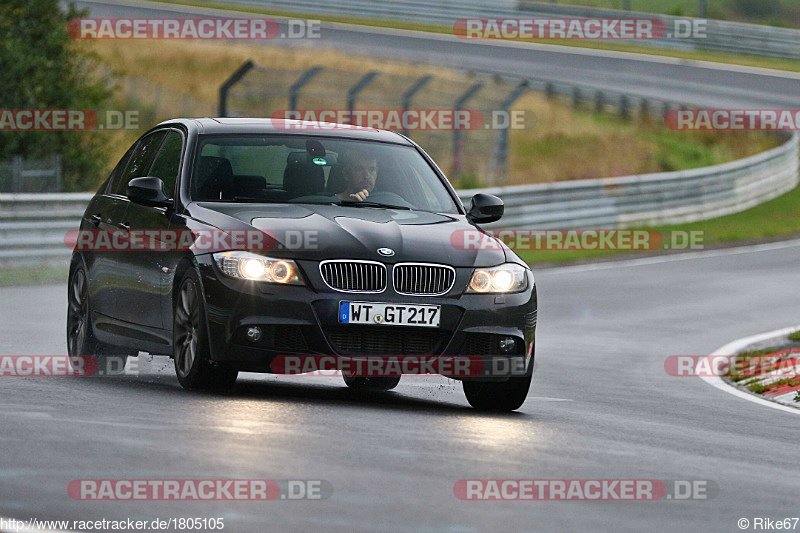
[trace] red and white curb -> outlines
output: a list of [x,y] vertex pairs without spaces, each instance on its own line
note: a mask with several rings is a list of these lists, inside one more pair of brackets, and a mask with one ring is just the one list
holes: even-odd
[[[743,390],[728,383],[718,376],[700,376],[704,381],[717,388],[740,398],[768,407],[795,414],[800,414],[800,403],[794,402],[795,392],[780,396],[770,398]],[[754,344],[773,339],[784,338],[788,335],[800,329],[800,325],[793,326],[738,339],[723,346],[712,353],[711,357],[736,355]],[[778,400],[785,398],[785,402]]]

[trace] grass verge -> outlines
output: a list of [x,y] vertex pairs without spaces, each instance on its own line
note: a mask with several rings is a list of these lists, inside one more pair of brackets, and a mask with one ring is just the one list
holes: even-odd
[[[798,216],[798,205],[800,205],[800,186],[787,193],[760,205],[739,213],[692,223],[655,227],[665,235],[671,232],[686,232],[701,231],[703,246],[709,248],[742,244],[750,244],[760,241],[796,237],[800,237],[800,216]],[[531,264],[575,262],[607,258],[623,255],[627,258],[643,256],[643,253],[607,250],[598,251],[550,250],[522,250],[517,252],[523,260]]]
[[46,265],[16,266],[0,268],[0,287],[42,285],[59,283],[66,284],[68,275],[68,264],[61,265]]

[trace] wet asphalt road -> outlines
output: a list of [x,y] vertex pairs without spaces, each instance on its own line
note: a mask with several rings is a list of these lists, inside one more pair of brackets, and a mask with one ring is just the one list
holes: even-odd
[[[795,516],[798,510],[798,417],[730,396],[698,379],[669,377],[662,366],[669,355],[703,355],[735,338],[799,322],[797,312],[799,241],[777,250],[697,257],[646,265],[623,263],[536,272],[540,301],[536,375],[530,397],[519,412],[502,415],[481,414],[469,409],[458,384],[441,378],[405,379],[395,391],[361,397],[352,395],[337,378],[282,378],[245,373],[230,394],[189,393],[179,388],[167,358],[139,356],[140,375],[111,378],[6,378],[2,379],[0,515],[59,519],[225,517],[226,531],[290,530],[447,531],[529,530],[542,531],[735,531],[737,518]],[[65,489],[72,479],[249,478],[327,480],[333,487],[332,498],[320,501],[224,502],[83,502],[70,500]],[[720,488],[719,497],[708,501],[612,502],[468,502],[453,497],[454,482],[472,478],[713,480]],[[65,286],[0,289],[0,344],[4,354],[65,354]]]
[[[303,530],[424,531],[737,531],[738,518],[798,516],[798,418],[730,396],[698,379],[669,377],[662,366],[668,355],[703,355],[735,338],[800,322],[797,307],[799,242],[775,250],[689,258],[646,265],[626,264],[536,271],[540,298],[536,377],[528,400],[518,413],[491,416],[470,410],[458,384],[441,378],[405,379],[394,392],[355,397],[337,378],[282,378],[245,374],[230,394],[189,393],[180,389],[166,357],[139,357],[140,375],[101,379],[3,378],[0,415],[0,516],[62,519],[225,517],[226,531]],[[800,78],[653,61],[613,54],[587,55],[574,50],[509,46],[324,26],[320,45],[369,54],[585,82],[611,89],[628,88],[644,95],[717,107],[796,106],[800,97]],[[78,502],[68,498],[67,483],[81,478],[249,478],[326,480],[334,487],[331,498],[323,501],[223,502]],[[711,501],[609,502],[462,502],[453,497],[453,483],[466,478],[607,479],[706,479],[718,484],[721,493]],[[0,288],[0,354],[65,354],[65,287]],[[174,16],[181,9],[80,1],[96,16]]]

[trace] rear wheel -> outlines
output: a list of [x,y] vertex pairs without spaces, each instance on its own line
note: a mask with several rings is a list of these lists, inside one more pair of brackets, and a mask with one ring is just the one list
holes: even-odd
[[401,378],[400,376],[392,377],[364,377],[348,376],[344,375],[343,378],[347,386],[355,390],[387,391],[395,388],[398,384]]
[[98,347],[98,343],[94,337],[92,329],[88,295],[88,283],[85,272],[82,266],[78,266],[71,272],[68,293],[67,338],[67,347],[69,356],[94,355]]
[[210,359],[210,351],[206,326],[204,304],[199,279],[195,271],[189,269],[180,284],[175,302],[173,332],[173,354],[176,373],[179,382],[185,389],[218,390],[226,390],[232,388],[238,376],[237,370],[213,363]]
[[71,270],[68,285],[67,342],[68,353],[69,357],[84,356],[91,356],[97,363],[96,371],[98,375],[118,374],[123,371],[128,356],[137,355],[138,351],[125,348],[117,348],[99,341],[94,337],[89,296],[89,284],[85,269],[82,264],[78,264]]
[[532,373],[529,375],[516,377],[512,377],[503,382],[487,381],[462,381],[463,389],[469,404],[476,409],[488,411],[512,411],[521,407],[525,400],[529,391],[532,379]]

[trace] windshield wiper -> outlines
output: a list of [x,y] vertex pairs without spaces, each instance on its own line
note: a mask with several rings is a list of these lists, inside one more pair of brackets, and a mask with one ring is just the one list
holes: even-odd
[[406,206],[393,205],[376,202],[351,200],[343,200],[338,202],[334,202],[334,206],[335,205],[350,207],[362,207],[381,208],[403,210],[411,210],[411,208]]

